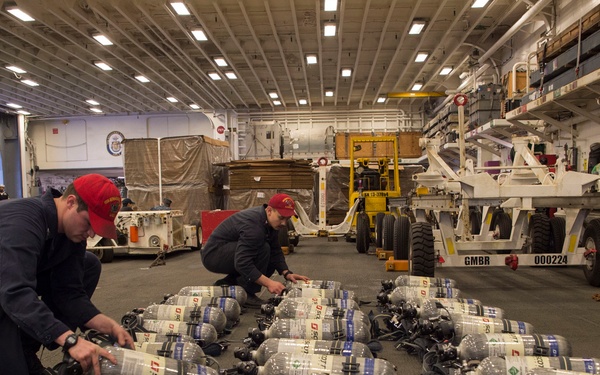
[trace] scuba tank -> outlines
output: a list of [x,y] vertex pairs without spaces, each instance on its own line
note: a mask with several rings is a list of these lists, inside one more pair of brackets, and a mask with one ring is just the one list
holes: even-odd
[[408,275],[402,275],[393,280],[385,280],[381,281],[383,290],[391,290],[395,287],[405,286],[414,287],[423,287],[425,288],[432,287],[456,288],[456,281],[452,279],[446,278],[438,278],[424,277]]
[[390,293],[383,292],[378,295],[378,300],[382,303],[391,303],[399,306],[403,302],[416,301],[420,301],[424,299],[437,298],[456,298],[460,296],[460,290],[455,288],[435,287],[430,288],[402,286],[394,288]]
[[564,370],[552,368],[532,368],[534,369],[530,369],[524,374],[527,375],[585,375],[589,373],[584,372],[568,370]]
[[104,348],[115,357],[117,361],[116,365],[104,358],[100,358],[101,373],[104,375],[117,375],[136,374],[145,372],[155,374],[166,374],[171,373],[175,374],[188,375],[206,374],[207,375],[218,375],[217,371],[211,368],[197,364],[159,356],[146,353],[123,348],[108,346]]
[[183,342],[135,342],[135,350],[142,352],[183,361],[206,365],[206,357],[200,346],[195,343]]
[[405,315],[412,315],[412,317],[418,317],[422,319],[429,319],[441,317],[448,317],[452,314],[461,314],[475,316],[483,316],[493,318],[503,318],[504,314],[503,309],[496,307],[468,304],[458,302],[440,303],[435,299],[425,299],[419,304],[419,307],[413,307],[412,304],[408,303],[403,304],[402,310]]
[[264,366],[258,366],[253,362],[241,362],[237,367],[238,373],[246,375],[274,375],[307,374],[316,375],[320,374],[335,375],[349,374],[358,375],[369,375],[373,374],[382,375],[395,375],[396,372],[393,365],[388,361],[381,359],[325,355],[282,353],[277,353],[267,360]]
[[257,328],[249,330],[249,336],[255,344],[259,344],[269,338],[287,338],[300,339],[323,340],[336,340],[355,341],[365,343],[369,342],[371,338],[370,328],[363,323],[341,319],[277,319],[266,330],[262,331]]
[[247,299],[247,293],[242,287],[238,286],[185,286],[176,294],[184,296],[213,297],[230,297],[236,299],[240,305],[244,305]]
[[194,343],[196,342],[191,336],[182,334],[175,333],[167,334],[159,334],[152,332],[143,332],[131,330],[130,333],[136,343],[147,342],[189,342]]
[[239,319],[241,312],[241,307],[239,303],[236,299],[227,297],[207,297],[187,296],[175,295],[167,298],[164,302],[165,305],[199,306],[211,306],[220,308],[225,314],[228,326],[232,326],[239,321]]
[[286,292],[286,297],[305,297],[314,298],[312,297],[321,298],[351,299],[357,301],[354,291],[343,290],[339,289],[326,289],[304,288],[299,288],[295,287]]
[[197,322],[208,323],[214,326],[218,333],[222,333],[225,328],[227,321],[224,312],[219,308],[211,306],[193,306],[173,305],[155,304],[149,306],[143,310],[142,317],[143,320],[151,319],[160,320],[182,321],[187,322]]
[[325,280],[309,280],[305,281],[299,281],[295,283],[288,281],[286,284],[286,288],[303,288],[326,289],[341,289],[341,283],[337,281]]
[[234,357],[244,361],[248,361],[252,360],[261,366],[271,357],[275,354],[282,352],[286,353],[303,354],[334,355],[374,358],[371,350],[364,344],[359,342],[341,341],[295,339],[271,338],[266,340],[255,350],[251,350],[246,347],[239,347],[234,350]]
[[282,298],[279,296],[274,297],[276,298],[271,298],[270,302],[274,305],[280,305],[284,301],[294,301],[320,305],[340,308],[347,309],[359,310],[360,308],[359,304],[355,300],[351,299],[328,298],[312,297],[286,297]]
[[278,318],[294,318],[317,319],[342,319],[351,320],[362,323],[370,327],[371,323],[368,316],[361,311],[357,310],[345,309],[295,301],[288,300],[284,300],[276,307],[269,304],[261,306],[261,312],[266,315],[269,319]]
[[483,359],[475,371],[476,375],[506,375],[511,368],[510,373],[524,374],[530,370],[537,368],[550,368],[596,374],[600,373],[600,364],[598,358],[589,358],[567,357],[563,356],[555,357],[526,356],[522,357],[508,357],[504,358],[498,357],[490,357]]
[[456,314],[452,314],[448,320],[432,321],[424,321],[422,331],[426,333],[432,332],[432,336],[434,336],[438,339],[451,340],[454,345],[458,345],[465,335],[475,333],[505,333],[509,332],[521,334],[533,334],[534,328],[530,323],[505,319],[498,319],[485,317]]
[[203,347],[216,342],[218,335],[216,329],[211,324],[205,323],[197,323],[161,320],[152,320],[143,320],[143,328],[147,330],[161,334],[176,333],[188,335],[192,337],[195,340]]

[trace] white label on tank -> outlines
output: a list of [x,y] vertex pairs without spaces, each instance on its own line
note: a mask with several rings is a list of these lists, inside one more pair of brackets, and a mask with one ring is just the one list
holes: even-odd
[[138,341],[139,342],[155,342],[157,334],[155,333],[143,333],[139,332],[141,333],[136,333],[136,338]]
[[460,302],[452,302],[447,306],[444,304],[448,310],[454,313],[462,314],[466,314],[470,311],[468,305]]
[[489,356],[525,356],[524,348],[524,344],[522,339],[520,335],[514,334],[486,334],[489,348]]
[[[332,368],[332,356],[323,355],[318,357],[319,358],[315,361],[311,360],[317,357],[311,356],[297,355],[293,354],[290,358],[289,365],[289,370],[287,373],[291,375],[309,375],[313,374],[315,370],[328,370]],[[320,374],[323,371],[319,371]]]
[[122,363],[122,369],[120,374],[125,375],[125,374],[132,375],[162,375],[166,373],[165,370],[166,358],[158,356],[150,355],[141,352],[129,351],[123,351],[124,355]]
[[405,286],[406,294],[406,299],[407,301],[411,300],[428,298],[429,296],[429,288],[408,287],[407,289]]
[[157,319],[160,320],[183,321],[183,308],[180,306],[169,306],[163,305],[159,307],[158,306],[158,310]]
[[147,329],[151,331],[156,331],[164,334],[173,332],[178,333],[181,322],[176,322],[156,320],[145,320],[143,326]]
[[300,343],[293,341],[289,341],[281,339],[278,344],[278,348],[277,352],[295,353],[308,354],[314,354],[316,341],[312,340],[304,340]]
[[[429,278],[427,277],[414,277],[415,286],[419,286],[425,288],[429,288],[430,286]],[[413,283],[409,283],[412,285],[413,285]]]
[[330,332],[332,329],[325,329],[323,321],[324,320],[310,319],[305,320],[306,324],[306,336],[305,338],[313,340],[319,340],[323,338],[323,332]]
[[306,329],[304,325],[300,323],[302,321],[298,320],[290,320],[289,324],[290,334],[290,338],[295,339],[304,338],[304,333]]
[[508,357],[508,355],[505,359],[506,367],[506,375],[521,374],[525,374],[529,370],[535,368],[543,368],[550,367],[549,358],[547,357],[535,356],[513,357]]
[[493,321],[489,318],[485,317],[465,316],[462,322],[463,326],[463,336],[470,333],[494,333],[494,325]]

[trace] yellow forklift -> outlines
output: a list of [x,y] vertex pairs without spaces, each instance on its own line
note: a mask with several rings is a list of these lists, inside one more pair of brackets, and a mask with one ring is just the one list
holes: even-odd
[[355,236],[357,252],[366,254],[372,241],[378,247],[382,247],[384,242],[393,243],[394,224],[395,216],[390,215],[390,201],[401,197],[398,161],[398,145],[397,136],[352,136],[349,141],[350,162],[349,207],[352,207],[358,199],[359,204],[354,217],[350,237]]

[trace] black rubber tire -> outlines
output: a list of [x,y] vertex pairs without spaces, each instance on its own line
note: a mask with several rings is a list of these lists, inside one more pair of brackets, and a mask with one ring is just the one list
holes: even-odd
[[285,228],[280,228],[278,231],[278,235],[279,243],[281,247],[289,247],[290,242],[288,232],[287,227],[283,227]]
[[561,253],[564,242],[566,235],[566,220],[562,217],[554,217],[550,218],[551,238],[551,250],[553,249],[555,253]]
[[[300,237],[297,233],[296,235],[290,238],[290,244],[294,246],[298,246],[300,238]],[[295,228],[292,221],[290,220],[287,221],[288,231],[294,231],[295,233]]]
[[394,234],[393,232],[394,239],[393,246],[394,260],[409,260],[410,244],[410,234],[411,226],[410,219],[406,216],[402,215],[397,218],[394,224]]
[[383,223],[385,215],[385,213],[381,212],[380,212],[376,214],[375,221],[375,244],[376,248],[382,248],[383,242]]
[[529,231],[531,242],[531,251],[530,253],[534,254],[547,253],[551,252],[550,242],[550,222],[548,217],[544,214],[536,213],[531,216],[529,223]]
[[501,214],[505,214],[504,210],[499,208],[498,208],[493,211],[492,216],[490,223],[490,228],[495,228],[496,220],[497,216]]
[[[493,228],[494,233],[496,239],[510,239],[512,228],[512,221],[509,215],[503,211],[499,211],[494,213],[495,217],[493,221],[495,226]],[[497,253],[500,254],[510,254],[512,250],[498,250]]]
[[[595,287],[600,287],[600,263],[598,253],[595,252],[588,255],[586,264],[583,267],[585,277],[589,284]],[[583,235],[583,243],[586,250],[597,249],[600,247],[600,219],[593,219],[588,224]]]
[[479,235],[481,231],[481,225],[482,219],[481,212],[477,210],[470,210],[469,218],[471,229],[471,234],[475,235]]
[[94,250],[94,254],[97,256],[101,263],[110,263],[113,261],[114,257],[114,249],[110,248],[106,248],[104,249],[100,249]]
[[382,239],[382,249],[386,251],[393,251],[394,228],[394,224],[396,220],[394,216],[390,214],[384,216],[383,222]]
[[370,223],[369,218],[367,214],[363,212],[357,215],[356,224],[356,248],[359,253],[367,253],[370,245]]
[[411,274],[415,276],[434,277],[435,275],[435,261],[434,240],[432,228],[431,224],[422,222],[418,222],[411,225],[412,270]]

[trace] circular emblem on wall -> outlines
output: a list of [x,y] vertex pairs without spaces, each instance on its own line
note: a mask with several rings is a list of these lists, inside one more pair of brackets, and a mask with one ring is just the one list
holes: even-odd
[[218,126],[217,129],[217,133],[219,134],[223,134],[225,131],[225,127],[223,126]]
[[122,142],[124,139],[124,135],[119,131],[113,131],[108,134],[106,141],[107,145],[107,151],[113,156],[120,156],[122,152]]

